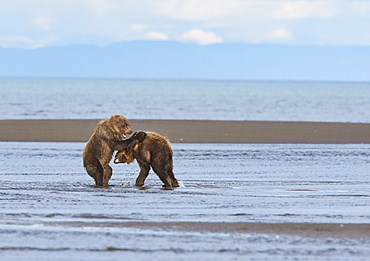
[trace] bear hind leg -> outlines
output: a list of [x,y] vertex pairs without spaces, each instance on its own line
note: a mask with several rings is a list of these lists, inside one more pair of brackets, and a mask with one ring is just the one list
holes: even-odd
[[97,186],[103,186],[103,172],[104,172],[102,167],[98,161],[97,164],[87,164],[85,167],[86,170],[89,175],[90,176],[94,179],[96,187]]
[[152,165],[153,171],[157,174],[160,179],[164,184],[164,187],[179,187],[178,182],[173,173],[173,165],[171,161],[163,163],[164,162],[158,161],[154,161]]
[[108,183],[112,175],[112,168],[108,165],[107,164],[104,168],[103,177],[103,186],[108,186]]
[[179,187],[178,181],[177,180],[174,175],[172,170],[167,170],[165,173],[164,177],[165,177],[166,182],[164,182],[165,185],[163,186],[168,187]]
[[173,170],[172,169],[167,171],[167,176],[168,178],[171,182],[171,187],[179,187],[179,186],[178,182],[173,173]]

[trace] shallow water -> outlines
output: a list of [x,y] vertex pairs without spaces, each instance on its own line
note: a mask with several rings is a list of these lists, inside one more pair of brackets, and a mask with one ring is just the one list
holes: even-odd
[[124,115],[129,119],[191,119],[214,120],[254,120],[299,121],[350,122],[370,122],[370,83],[338,82],[287,82],[229,81],[173,80],[136,80],[114,79],[69,79],[47,78],[0,78],[0,119],[101,119],[109,117],[112,113],[119,113]]
[[[225,260],[268,259],[285,260],[322,258],[326,260],[365,260],[370,254],[370,237],[307,237],[299,234],[234,232],[168,228],[154,224],[170,224],[174,222],[184,222],[190,225],[194,222],[259,223],[328,223],[339,224],[370,223],[370,181],[368,177],[370,166],[370,145],[321,145],[289,144],[282,145],[218,144],[173,144],[174,154],[175,175],[185,186],[171,190],[162,189],[160,181],[154,173],[150,174],[143,190],[133,186],[138,170],[137,164],[112,165],[114,173],[109,188],[94,188],[92,179],[87,175],[82,167],[81,153],[85,143],[26,143],[0,142],[1,168],[0,207],[0,256],[6,260],[71,260],[126,260],[169,259],[187,260],[194,258],[201,260]],[[128,222],[134,222],[136,226],[127,226]],[[141,224],[153,222],[153,227]]]

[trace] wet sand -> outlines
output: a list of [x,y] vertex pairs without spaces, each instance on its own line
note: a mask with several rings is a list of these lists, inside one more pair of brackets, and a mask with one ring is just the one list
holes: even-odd
[[[133,130],[145,130],[158,132],[170,139],[174,143],[282,143],[331,144],[362,143],[366,144],[370,143],[370,124],[366,123],[341,123],[319,122],[291,122],[269,121],[218,121],[196,120],[130,120]],[[86,142],[89,138],[99,120],[0,120],[0,141],[24,141],[47,142]]]
[[291,235],[303,237],[320,238],[340,238],[363,239],[370,239],[370,228],[369,224],[353,224],[349,223],[345,224],[321,223],[250,223],[240,222],[236,223],[224,222],[135,222],[130,221],[126,222],[64,222],[60,223],[56,222],[55,224],[48,222],[47,226],[82,227],[90,227],[135,228],[153,230],[190,232],[213,233],[246,233],[269,234]]

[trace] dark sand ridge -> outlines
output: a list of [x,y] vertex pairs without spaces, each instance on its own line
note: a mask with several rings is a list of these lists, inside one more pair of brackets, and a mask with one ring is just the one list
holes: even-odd
[[[340,143],[370,143],[370,124],[366,123],[341,123],[319,122],[293,122],[271,121],[218,121],[196,120],[130,120],[132,129],[139,130],[155,131],[169,138],[171,142],[176,143]],[[0,141],[52,142],[86,142],[89,138],[99,120],[92,120],[0,120]]]
[[44,225],[52,226],[54,225],[58,226],[62,225],[68,227],[106,227],[129,228],[136,228],[153,230],[172,231],[194,232],[209,233],[253,233],[264,234],[287,235],[316,238],[342,238],[365,239],[370,239],[370,228],[369,224],[357,224],[314,223],[252,223],[240,222],[236,223],[224,222],[147,222],[143,221],[111,222],[74,222],[48,222]]

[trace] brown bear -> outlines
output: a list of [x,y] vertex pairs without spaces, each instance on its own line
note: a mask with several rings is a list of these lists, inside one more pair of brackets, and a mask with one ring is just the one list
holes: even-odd
[[112,175],[112,168],[108,165],[112,157],[114,150],[120,151],[126,149],[130,150],[136,143],[140,142],[145,138],[146,134],[145,132],[140,132],[136,133],[129,139],[123,140],[127,135],[132,133],[129,122],[124,116],[117,114],[113,114],[110,118],[100,121],[97,125],[94,132],[85,146],[83,153],[83,165],[89,175],[94,179],[96,186],[108,186],[108,182]]
[[115,164],[122,163],[132,163],[136,159],[140,167],[140,172],[136,180],[135,186],[143,186],[149,172],[151,166],[153,170],[159,177],[164,184],[164,187],[172,188],[173,187],[179,187],[178,182],[173,173],[173,152],[169,140],[159,134],[152,132],[146,132],[147,135],[142,142],[136,143],[131,151],[126,150],[118,151],[116,154],[114,161]]

